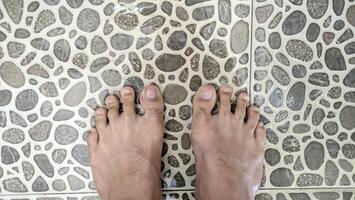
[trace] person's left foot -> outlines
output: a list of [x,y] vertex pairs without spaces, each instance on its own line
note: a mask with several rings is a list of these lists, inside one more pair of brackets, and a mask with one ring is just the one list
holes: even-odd
[[115,96],[110,96],[106,98],[106,104],[107,110],[103,108],[96,109],[96,128],[92,129],[88,137],[90,160],[96,188],[100,196],[103,200],[138,199],[152,199],[157,200],[162,198],[160,183],[160,171],[161,155],[163,139],[163,100],[158,88],[153,85],[146,85],[142,91],[140,98],[141,104],[145,112],[143,116],[136,115],[134,102],[135,94],[132,88],[126,87],[121,90],[121,96],[123,103],[123,113],[119,113],[119,99]]
[[[237,99],[235,113],[231,112],[231,97],[233,93],[233,89],[228,86],[222,86],[217,94],[213,86],[209,85],[203,85],[197,92],[193,100],[192,130],[192,143],[194,151],[196,166],[196,196],[201,199],[206,200],[225,199],[250,200],[254,198],[257,188],[260,184],[262,178],[262,174],[264,157],[264,144],[266,137],[266,130],[260,121],[260,111],[257,107],[249,105],[249,98],[248,94],[244,92],[238,95]],[[219,101],[220,108],[217,115],[211,113],[217,101]],[[246,115],[248,119],[245,121]]]

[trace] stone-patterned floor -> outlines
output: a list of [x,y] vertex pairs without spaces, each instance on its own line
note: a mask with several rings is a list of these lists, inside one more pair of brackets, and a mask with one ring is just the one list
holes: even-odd
[[87,130],[93,125],[92,116],[95,108],[103,105],[104,98],[125,85],[130,85],[135,88],[138,94],[143,84],[154,82],[162,89],[166,105],[165,140],[163,148],[162,185],[167,199],[193,199],[195,171],[190,139],[191,100],[195,92],[202,83],[212,83],[217,87],[223,84],[231,84],[236,91],[249,90],[254,103],[262,107],[264,121],[268,128],[268,141],[265,156],[265,176],[257,199],[355,199],[355,119],[355,41],[353,32],[355,25],[355,2],[351,0],[184,0],[178,1],[128,0],[114,1],[92,0],[1,0],[0,7],[0,174],[0,199],[24,198],[31,199],[96,199],[88,159],[86,140]]
[[355,180],[354,162],[355,156],[355,125],[354,121],[355,111],[354,105],[355,101],[355,43],[353,32],[355,24],[355,2],[347,1],[308,0],[304,2],[300,1],[272,1],[254,2],[255,10],[253,44],[254,59],[252,61],[252,71],[253,77],[252,81],[254,102],[262,106],[266,123],[270,122],[268,133],[268,148],[266,152],[266,176],[265,187],[308,187],[355,186]]

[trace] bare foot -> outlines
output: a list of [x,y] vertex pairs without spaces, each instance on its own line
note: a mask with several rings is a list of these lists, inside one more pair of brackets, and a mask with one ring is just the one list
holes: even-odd
[[[232,88],[225,86],[221,87],[218,97],[213,87],[209,85],[204,85],[199,89],[194,98],[193,103],[192,132],[192,142],[194,150],[196,162],[196,191],[198,198],[202,200],[213,199],[234,199],[243,200],[254,199],[257,186],[259,186],[261,181],[264,156],[264,142],[267,135],[262,123],[259,123],[260,114],[258,108],[254,106],[249,106],[249,96],[245,93],[241,93],[237,98],[236,113],[231,113],[231,104]],[[212,116],[211,112],[218,98],[221,106],[218,114]],[[244,121],[246,114],[249,120]]]
[[103,108],[96,109],[96,128],[92,129],[88,137],[90,160],[94,178],[95,185],[100,196],[103,200],[140,199],[152,199],[157,200],[162,198],[160,184],[160,171],[161,155],[163,139],[163,100],[158,88],[153,85],[148,85],[144,87],[140,96],[140,102],[145,111],[143,116],[136,115],[134,102],[135,96],[133,89],[127,86],[121,90],[121,96],[123,103],[123,113],[119,113],[119,99],[113,95],[106,98],[106,104],[107,110]]

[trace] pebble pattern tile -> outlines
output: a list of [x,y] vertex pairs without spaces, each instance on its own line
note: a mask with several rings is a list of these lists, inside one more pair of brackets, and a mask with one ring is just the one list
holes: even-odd
[[[154,82],[161,88],[165,101],[165,131],[162,164],[162,188],[194,189],[195,170],[190,138],[191,100],[194,93],[202,83],[212,83],[217,87],[222,84],[232,84],[236,90],[248,90],[249,83],[251,15],[251,2],[223,0],[214,1],[204,0],[162,1],[125,0],[119,1],[87,0],[28,0],[1,0],[0,7],[0,143],[0,194],[41,193],[95,192],[89,165],[88,148],[85,141],[90,127],[94,125],[92,117],[96,108],[103,105],[105,97],[126,85],[134,87],[138,95],[144,84]],[[138,105],[138,113],[143,112]]]
[[261,191],[260,190],[256,196],[255,200],[354,200],[355,198],[355,194],[353,189],[344,189],[322,190],[321,189],[315,190],[298,190],[297,189],[293,190],[277,191],[271,190]]
[[273,1],[258,0],[254,2],[253,34],[252,85],[252,96],[254,103],[260,106],[264,115],[263,120],[267,126],[267,149],[265,153],[265,175],[262,187],[268,188],[283,187],[346,187],[355,185],[355,131],[355,72],[354,53],[355,41],[353,32],[355,28],[355,2],[350,0],[277,0]]
[[[95,108],[102,105],[105,97],[126,85],[133,86],[138,94],[144,84],[154,82],[161,88],[165,101],[165,137],[162,162],[162,189],[193,190],[195,185],[195,171],[190,138],[191,100],[201,83],[211,83],[217,87],[227,83],[234,86],[235,90],[250,90],[254,103],[262,107],[264,121],[268,128],[268,138],[263,187],[256,199],[354,199],[349,188],[355,185],[354,165],[355,153],[355,103],[355,42],[353,32],[355,25],[355,4],[353,0],[204,0],[156,1],[130,0],[113,1],[93,0],[46,0],[40,1],[0,0],[0,195],[40,193],[94,192],[95,188],[91,178],[86,142],[87,131],[93,124],[92,116]],[[287,191],[291,187],[342,187],[346,189],[334,191]],[[193,194],[189,192],[166,192],[166,199],[193,199]],[[74,199],[97,199],[88,195],[73,195]],[[266,188],[286,188],[280,194]],[[71,197],[55,196],[54,199],[72,199]],[[138,105],[137,112],[142,112]]]
[[36,194],[30,195],[19,195],[13,196],[9,195],[0,197],[0,200],[44,200],[100,200],[100,199],[96,193],[86,193],[82,194],[44,194],[40,195]]

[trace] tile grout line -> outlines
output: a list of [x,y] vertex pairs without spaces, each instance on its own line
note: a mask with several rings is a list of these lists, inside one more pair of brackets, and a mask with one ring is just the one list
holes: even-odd
[[249,63],[250,66],[249,71],[249,94],[250,100],[251,102],[252,96],[252,88],[251,90],[252,84],[252,62],[253,54],[252,56],[253,48],[253,26],[254,8],[254,0],[250,0],[251,2],[251,8],[250,6],[251,11],[250,24],[250,40],[249,38],[250,43],[249,58],[250,56]]
[[69,192],[61,193],[57,192],[59,193],[26,193],[20,194],[22,193],[8,194],[0,194],[0,197],[15,196],[42,196],[59,195],[80,195],[93,194],[97,194],[97,192],[79,192],[71,193]]
[[260,191],[265,190],[263,191],[278,190],[286,191],[301,190],[311,190],[316,191],[333,190],[344,190],[355,189],[355,185],[354,187],[329,187],[313,188],[307,187],[309,188],[301,187],[296,187],[280,188],[275,187],[273,188],[264,188],[262,187],[258,189]]
[[[309,190],[316,191],[335,190],[341,190],[345,191],[348,190],[355,189],[355,187],[336,187],[316,188],[310,188],[295,187],[291,188],[259,188],[259,191],[273,191],[277,190],[284,191],[296,191]],[[97,192],[78,192],[72,193],[68,192],[66,193],[30,193],[22,194],[18,193],[14,194],[0,194],[0,197],[15,196],[23,196],[28,195],[32,196],[39,195],[47,196],[52,195],[76,195],[97,194]],[[196,190],[192,189],[174,189],[170,190],[162,190],[162,192],[193,192]]]

